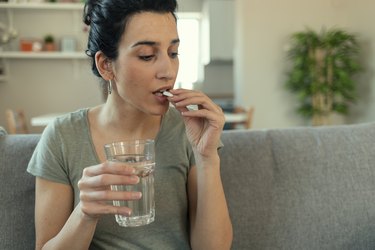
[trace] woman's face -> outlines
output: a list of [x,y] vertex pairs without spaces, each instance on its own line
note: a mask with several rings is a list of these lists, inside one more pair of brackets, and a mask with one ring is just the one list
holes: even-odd
[[114,64],[114,74],[119,100],[117,104],[126,106],[126,110],[135,109],[149,114],[160,115],[165,113],[168,108],[169,103],[166,97],[161,94],[161,91],[173,88],[179,67],[178,52],[179,41],[177,29],[176,21],[171,13],[164,13],[145,12],[136,14],[129,19],[119,45],[119,55]]

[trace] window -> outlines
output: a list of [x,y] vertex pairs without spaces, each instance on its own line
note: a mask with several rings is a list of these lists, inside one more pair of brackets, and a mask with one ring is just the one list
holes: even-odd
[[200,50],[200,13],[177,13],[178,18],[177,25],[180,40],[179,53],[180,66],[178,74],[176,81],[176,87],[179,88],[193,89],[195,83],[200,81],[203,77],[203,65],[201,61]]

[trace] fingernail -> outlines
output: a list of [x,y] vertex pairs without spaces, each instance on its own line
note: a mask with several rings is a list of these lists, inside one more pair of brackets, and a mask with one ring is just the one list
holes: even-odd
[[142,193],[140,192],[133,192],[132,194],[132,198],[136,199],[140,199],[142,197]]
[[136,169],[135,168],[131,168],[130,172],[131,174],[135,174],[136,173]]
[[138,176],[134,175],[135,176],[131,176],[132,181],[135,181],[133,182],[138,183],[140,181]]

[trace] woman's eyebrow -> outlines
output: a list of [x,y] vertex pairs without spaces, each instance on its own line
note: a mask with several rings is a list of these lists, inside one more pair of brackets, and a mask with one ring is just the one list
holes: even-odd
[[132,45],[131,47],[134,47],[138,46],[143,45],[153,46],[157,44],[156,42],[144,40],[145,41],[139,41]]
[[[143,45],[154,46],[160,44],[158,43],[153,41],[143,40],[137,42],[131,46],[133,48],[137,46]],[[180,42],[180,39],[178,38],[171,40],[171,44],[176,44]]]
[[175,44],[180,43],[180,39],[178,38],[174,39],[171,41],[171,44]]

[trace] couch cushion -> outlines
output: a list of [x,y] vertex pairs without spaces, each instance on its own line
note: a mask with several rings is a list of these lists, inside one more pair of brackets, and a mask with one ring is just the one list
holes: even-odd
[[0,181],[1,185],[0,200],[0,249],[9,250],[18,250],[35,249],[34,213],[34,188],[35,178],[26,172],[27,165],[30,158],[39,139],[39,135],[8,135],[0,137]]
[[332,127],[280,129],[261,131],[241,132],[237,131],[223,134],[222,139],[224,146],[221,152],[222,158],[222,178],[234,227],[234,236],[233,249],[371,249],[375,249],[375,153],[375,124],[361,124]]

